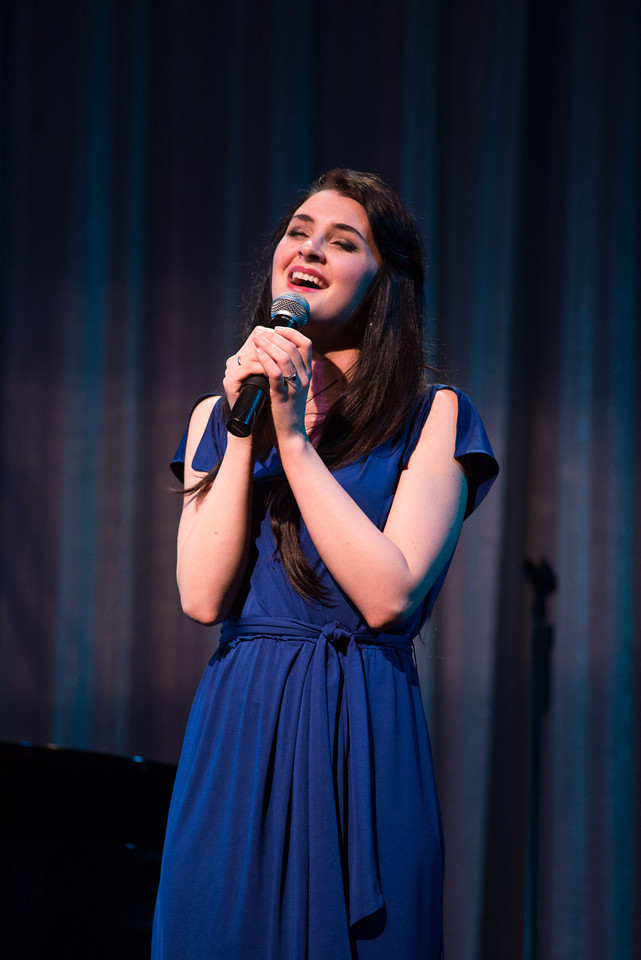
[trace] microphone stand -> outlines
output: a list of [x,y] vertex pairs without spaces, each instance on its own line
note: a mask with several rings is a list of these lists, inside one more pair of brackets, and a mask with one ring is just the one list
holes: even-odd
[[547,622],[546,609],[546,598],[555,591],[557,586],[556,575],[544,559],[537,565],[526,559],[523,564],[523,572],[533,587],[534,595],[531,611],[532,632],[531,637],[532,659],[530,677],[529,730],[530,737],[528,767],[525,906],[524,929],[524,960],[538,960],[538,917],[540,854],[541,747],[541,730],[542,720],[550,705],[550,660],[553,643],[553,627]]

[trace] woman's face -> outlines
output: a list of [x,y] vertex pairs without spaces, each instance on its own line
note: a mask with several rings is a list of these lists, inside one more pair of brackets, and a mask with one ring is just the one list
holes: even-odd
[[304,296],[310,304],[310,322],[340,327],[355,314],[378,271],[381,261],[364,208],[359,203],[332,190],[325,190],[311,196],[296,211],[274,253],[272,269],[272,296],[276,297],[294,291]]

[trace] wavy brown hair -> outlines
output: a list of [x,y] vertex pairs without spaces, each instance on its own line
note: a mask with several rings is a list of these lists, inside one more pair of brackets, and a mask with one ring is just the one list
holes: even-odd
[[[361,204],[366,213],[382,263],[357,317],[360,340],[358,357],[313,438],[318,453],[331,470],[358,460],[403,429],[427,380],[423,335],[424,285],[424,257],[421,237],[414,221],[397,196],[377,175],[345,169],[335,169],[321,176],[282,219],[266,247],[254,275],[250,328],[259,323],[268,326],[272,299],[271,270],[274,250],[284,235],[294,213],[306,199],[319,192],[330,189]],[[300,513],[284,473],[274,486],[269,501],[272,530],[286,572],[300,595],[313,602],[327,596],[302,550],[299,537]],[[203,498],[210,488],[218,470],[218,465],[187,492]],[[263,418],[256,441],[264,453],[272,444],[267,418]],[[224,418],[229,411],[225,400]]]

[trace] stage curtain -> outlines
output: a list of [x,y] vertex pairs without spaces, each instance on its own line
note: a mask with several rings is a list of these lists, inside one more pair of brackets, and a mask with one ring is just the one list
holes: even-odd
[[1,9],[0,171],[2,375],[0,738],[176,762],[191,697],[217,636],[181,614],[174,578],[174,545],[180,502],[167,467],[197,396],[220,389],[225,357],[235,350],[252,264],[281,211],[315,176],[334,165],[374,170],[390,181],[420,220],[429,261],[427,330],[444,377],[469,393],[481,412],[503,470],[490,498],[467,525],[442,598],[416,649],[436,762],[447,844],[446,955],[450,960],[513,960],[529,950],[526,841],[531,803],[528,775],[533,588],[522,572],[524,559],[549,562],[558,581],[545,609],[552,631],[550,702],[541,730],[540,891],[535,903],[540,956],[546,960],[630,960],[641,953],[639,910],[640,840],[633,821],[639,808],[639,437],[639,8],[635,0],[399,0],[285,4],[280,0],[66,0],[6,0]]

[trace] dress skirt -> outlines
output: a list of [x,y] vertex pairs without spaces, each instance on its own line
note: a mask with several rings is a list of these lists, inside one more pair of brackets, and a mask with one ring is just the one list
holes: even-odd
[[205,671],[191,710],[170,810],[154,927],[153,960],[432,960],[441,960],[443,859],[442,834],[429,742],[410,639],[348,630],[335,622],[321,628],[292,620],[270,620],[253,617],[224,624],[220,645]]

